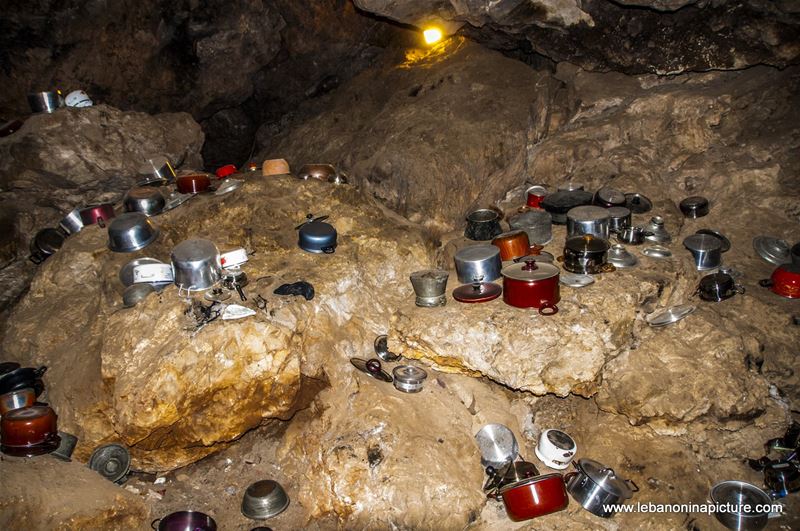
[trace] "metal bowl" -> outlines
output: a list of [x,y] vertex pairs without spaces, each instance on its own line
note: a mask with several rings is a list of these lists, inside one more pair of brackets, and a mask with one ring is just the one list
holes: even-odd
[[284,511],[288,506],[290,502],[288,495],[280,484],[273,480],[263,480],[251,484],[246,490],[242,500],[241,511],[244,516],[251,519],[258,520],[268,519],[277,515]]
[[151,186],[144,186],[131,188],[126,194],[123,200],[123,205],[126,212],[141,212],[148,216],[154,216],[161,213],[165,207],[166,201],[159,189]]
[[330,164],[308,164],[301,167],[297,175],[298,178],[306,180],[309,179],[317,179],[328,182],[337,175],[336,168]]
[[144,214],[139,212],[128,212],[120,215],[113,219],[108,229],[108,248],[114,252],[133,252],[144,248],[157,239],[159,233],[159,229],[153,221]]
[[[217,525],[214,519],[210,516],[198,511],[179,511],[170,514],[163,518],[155,520],[151,523],[151,527],[160,531],[217,531]],[[158,527],[154,526],[158,521]]]
[[74,234],[80,231],[84,225],[80,214],[81,208],[76,208],[64,217],[59,223],[59,228],[68,235]]
[[[753,508],[759,505],[768,506],[773,502],[770,496],[762,490],[754,485],[741,481],[723,481],[713,486],[710,492],[711,501],[719,506],[737,508],[747,505]],[[768,524],[769,511],[762,511],[740,512],[735,510],[724,510],[715,512],[714,515],[719,522],[729,529],[738,530],[761,530]]]
[[101,446],[95,449],[90,458],[88,463],[88,467],[97,472],[106,479],[115,483],[122,483],[129,472],[131,459],[128,451],[124,446],[112,443]]

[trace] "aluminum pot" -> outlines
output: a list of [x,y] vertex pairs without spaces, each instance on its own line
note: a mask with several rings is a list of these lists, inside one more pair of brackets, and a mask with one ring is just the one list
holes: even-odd
[[695,293],[699,295],[702,300],[710,302],[719,302],[727,299],[738,293],[744,294],[745,290],[743,286],[737,285],[733,277],[726,273],[719,272],[704,276],[701,280]]
[[144,248],[156,240],[159,234],[159,229],[153,221],[144,214],[139,212],[130,212],[122,214],[114,219],[109,226],[108,231],[108,248],[114,252],[133,252]]
[[420,270],[412,273],[409,277],[416,296],[416,305],[422,307],[436,307],[446,305],[446,287],[449,276],[449,272],[442,270]]
[[158,531],[217,531],[217,525],[214,519],[205,513],[194,511],[178,511],[170,514],[163,518],[154,520],[151,524],[152,528]]
[[479,244],[466,247],[460,250],[455,254],[454,261],[458,280],[463,284],[471,283],[477,280],[487,282],[491,282],[501,277],[502,262],[499,248],[493,245],[485,244]]
[[759,283],[762,287],[768,287],[773,292],[780,296],[792,299],[796,299],[800,298],[800,265],[790,263],[778,266],[773,272],[770,279],[761,280]]
[[502,498],[508,517],[513,521],[523,521],[542,516],[563,510],[567,507],[569,502],[562,474],[554,473],[538,476],[507,485],[500,489],[499,493]]
[[61,96],[57,91],[45,91],[47,92],[29,93],[27,97],[32,113],[38,113],[43,112],[48,113],[52,113],[58,108],[64,106],[64,101]]
[[717,238],[713,236],[705,234],[693,234],[684,239],[683,244],[692,254],[695,262],[695,266],[698,271],[704,271],[718,268],[722,262],[722,242]]
[[573,273],[586,274],[594,274],[614,270],[607,262],[607,253],[610,247],[609,242],[604,239],[589,235],[575,236],[568,239],[565,244],[563,259],[564,269]]
[[187,175],[181,175],[175,179],[177,189],[179,193],[186,194],[194,194],[203,192],[209,189],[211,185],[211,180],[207,174],[191,174]]
[[632,245],[639,245],[644,243],[646,236],[652,234],[641,227],[635,227],[629,226],[621,229],[617,234],[617,240],[621,243]]
[[161,213],[166,204],[166,200],[158,188],[152,187],[134,187],[127,192],[123,200],[123,205],[126,212],[140,212],[148,216],[154,216]]
[[464,234],[466,238],[476,241],[486,241],[491,240],[502,233],[502,229],[500,225],[500,215],[497,211],[490,209],[480,209],[470,213],[466,218],[467,224]]
[[632,497],[634,492],[638,492],[638,488],[634,482],[617,476],[613,469],[604,466],[598,462],[590,459],[582,459],[573,464],[577,470],[565,476],[567,490],[574,500],[580,504],[586,510],[599,517],[610,518],[616,513],[612,510],[607,510],[609,505],[620,504]]
[[171,183],[175,180],[176,174],[169,159],[163,155],[153,155],[145,161],[145,163],[139,168],[138,173],[144,178],[139,184],[158,184]]
[[80,232],[84,225],[80,213],[80,208],[74,209],[59,222],[59,227],[65,234],[70,235]]
[[39,230],[30,243],[30,248],[31,254],[29,258],[32,262],[39,264],[56,252],[61,248],[64,242],[65,238],[62,232],[53,228]]
[[567,212],[567,237],[582,235],[586,234],[596,236],[600,238],[608,239],[610,227],[610,217],[607,209],[596,206],[587,205],[573,208]]
[[500,256],[502,261],[509,261],[530,254],[535,254],[541,250],[541,246],[531,246],[526,232],[521,230],[517,230],[501,234],[492,240],[492,244],[500,249]]
[[97,224],[101,227],[105,227],[105,222],[109,221],[115,217],[113,205],[109,203],[102,204],[90,205],[80,210],[80,216],[84,226],[95,224]]
[[679,203],[679,208],[685,217],[694,219],[702,217],[709,213],[709,201],[705,197],[699,196],[692,196],[684,199]]
[[617,206],[606,209],[609,216],[609,231],[613,233],[618,233],[631,225],[632,217],[631,212],[627,207]]
[[772,505],[772,499],[768,494],[754,485],[741,481],[723,481],[713,486],[710,492],[711,501],[721,509],[736,507],[748,504],[753,510],[749,512],[728,511],[720,510],[714,512],[715,518],[728,529],[739,531],[745,531],[760,530],[766,527],[770,515],[769,510],[755,511],[756,505]]
[[541,315],[553,315],[558,312],[557,304],[560,300],[559,277],[559,269],[552,264],[526,260],[525,262],[512,264],[502,269],[503,281],[503,301],[510,305],[521,308],[537,308]]
[[175,283],[178,288],[189,292],[206,290],[215,286],[221,279],[221,267],[219,251],[213,242],[203,239],[188,239],[176,245],[171,254],[171,261],[174,272]]

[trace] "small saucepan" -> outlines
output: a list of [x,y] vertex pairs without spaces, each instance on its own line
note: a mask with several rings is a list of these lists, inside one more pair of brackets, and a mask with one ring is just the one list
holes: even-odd
[[502,233],[502,229],[500,223],[500,214],[496,211],[492,209],[480,209],[470,213],[466,218],[467,224],[464,235],[468,239],[476,241],[485,241],[493,239]]
[[516,230],[501,234],[492,240],[492,244],[500,249],[500,256],[502,261],[509,261],[530,254],[536,254],[543,248],[540,246],[531,246],[529,240],[527,232],[523,230]]
[[766,279],[759,281],[760,286],[772,289],[771,291],[783,297],[794,299],[800,298],[800,264],[787,263],[779,266],[773,271],[770,279]]
[[4,414],[0,420],[0,449],[4,453],[15,456],[29,456],[40,455],[51,452],[58,448],[60,440],[57,428],[57,417],[53,409],[48,406],[32,406],[14,410]]
[[518,522],[542,516],[563,510],[568,506],[569,500],[562,475],[557,473],[552,473],[529,478],[504,486],[499,490],[499,494],[502,498],[509,519]]
[[615,269],[613,265],[607,263],[607,256],[610,245],[608,241],[604,239],[589,235],[569,237],[565,243],[563,259],[564,267],[567,271],[580,274],[594,274],[612,271]]
[[720,302],[734,296],[737,292],[742,294],[746,291],[741,285],[737,285],[733,277],[726,273],[719,272],[704,276],[700,281],[699,285],[695,293],[699,295],[702,300],[710,302]]
[[97,224],[101,227],[105,228],[105,223],[115,217],[113,205],[109,203],[105,203],[103,204],[89,205],[80,210],[80,216],[84,226],[95,224]]
[[37,265],[42,262],[61,248],[65,240],[65,238],[62,232],[53,228],[47,228],[39,231],[30,242],[30,248],[31,254],[28,258]]
[[165,198],[158,188],[148,186],[143,187],[135,187],[130,189],[126,194],[123,200],[124,208],[126,212],[140,212],[148,216],[154,216],[161,213],[165,206],[166,202]]
[[211,180],[207,174],[197,173],[196,174],[182,175],[176,178],[176,186],[179,193],[186,194],[195,194],[207,191],[211,185]]

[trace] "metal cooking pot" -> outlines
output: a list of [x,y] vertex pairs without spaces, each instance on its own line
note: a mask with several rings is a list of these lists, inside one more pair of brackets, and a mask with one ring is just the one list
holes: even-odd
[[0,395],[21,389],[28,388],[34,388],[37,397],[43,392],[44,386],[41,380],[42,375],[47,371],[46,365],[38,368],[30,368],[28,367],[15,369],[0,375]]
[[29,259],[36,264],[40,264],[42,262],[61,248],[64,242],[65,238],[62,232],[53,228],[47,228],[39,231],[30,242],[30,248],[31,254]]
[[80,213],[80,208],[74,209],[59,222],[59,227],[65,234],[70,235],[81,231],[84,225]]
[[171,163],[167,157],[162,155],[154,155],[147,159],[143,165],[139,168],[138,172],[142,177],[139,185],[157,184],[172,183],[175,179],[176,175]]
[[576,207],[568,211],[567,216],[567,237],[587,234],[601,238],[608,239],[610,227],[610,217],[607,209],[596,206],[587,205]]
[[491,466],[486,467],[486,471],[488,478],[483,489],[489,498],[499,498],[499,489],[511,484],[540,475],[534,464],[520,458],[503,465],[499,470]]
[[526,203],[529,207],[536,208],[541,208],[541,202],[547,194],[547,190],[544,186],[540,185],[536,185],[529,187],[526,191]]
[[139,212],[129,212],[116,217],[109,226],[108,231],[108,248],[114,252],[133,252],[144,248],[156,240],[159,234],[159,229],[153,221],[144,214]]
[[608,208],[625,205],[626,201],[625,194],[616,190],[611,188],[603,187],[596,192],[593,201],[594,204],[604,208]]
[[523,230],[527,233],[530,244],[544,245],[548,243],[552,240],[552,221],[551,216],[548,212],[537,208],[516,214],[508,219],[509,226],[513,230]]
[[38,113],[43,112],[48,113],[52,113],[58,108],[64,106],[64,101],[60,94],[56,91],[45,91],[47,92],[29,93],[27,97],[32,113]]
[[163,518],[154,520],[151,524],[152,528],[158,531],[217,531],[217,524],[213,518],[201,512],[193,511],[178,511],[170,514]]
[[466,218],[467,224],[464,234],[466,238],[476,241],[486,241],[491,240],[502,233],[502,229],[500,225],[500,215],[497,211],[490,209],[480,209],[470,213]]
[[696,270],[703,271],[718,268],[722,262],[722,242],[717,238],[713,236],[705,234],[693,234],[684,239],[683,244],[692,254],[695,262]]
[[476,433],[475,438],[481,454],[481,465],[488,467],[492,467],[498,469],[505,466],[509,463],[515,461],[519,453],[519,445],[513,433],[507,426],[500,424],[486,424]]
[[182,175],[176,178],[176,186],[179,193],[184,194],[195,194],[203,192],[209,189],[211,185],[211,180],[207,174],[192,174],[188,175]]
[[599,517],[610,518],[616,513],[612,510],[606,510],[610,505],[619,504],[632,497],[634,492],[638,492],[638,488],[633,481],[618,477],[613,469],[606,467],[598,462],[590,459],[581,459],[576,463],[572,462],[577,470],[565,476],[567,490],[574,500],[580,504],[586,510]]
[[105,227],[105,222],[110,220],[115,217],[113,205],[109,203],[105,203],[103,204],[91,205],[87,206],[80,210],[80,216],[84,226],[95,224],[97,224],[101,227]]
[[666,229],[664,219],[660,216],[653,216],[645,228],[650,234],[646,235],[646,240],[658,243],[667,243],[671,242],[671,236]]
[[741,481],[723,481],[713,486],[710,492],[711,501],[719,508],[723,509],[747,505],[751,507],[751,512],[740,512],[719,510],[714,512],[715,518],[728,529],[739,531],[747,531],[760,530],[766,527],[770,514],[768,510],[755,511],[756,505],[765,505],[769,506],[773,503],[771,497],[762,490],[754,485]]
[[306,164],[300,168],[297,174],[297,178],[305,180],[312,179],[316,179],[328,182],[337,175],[336,168],[330,164]]
[[29,457],[50,453],[58,448],[60,441],[57,428],[57,416],[52,408],[46,405],[35,405],[8,412],[0,420],[0,450],[6,454],[21,457]]
[[409,277],[416,296],[416,305],[422,307],[436,307],[446,305],[446,287],[449,276],[448,271],[438,270],[420,270],[412,273]]
[[509,519],[513,521],[523,521],[542,516],[563,510],[568,506],[569,498],[566,491],[563,477],[557,473],[553,473],[526,479],[504,486],[498,491],[502,499]]
[[607,263],[607,253],[610,247],[609,242],[604,239],[589,235],[575,236],[568,239],[565,244],[563,259],[564,269],[573,273],[586,274],[593,274],[611,271],[615,269]]
[[531,246],[526,232],[521,230],[517,230],[501,234],[492,240],[492,244],[500,249],[500,254],[501,260],[506,261],[513,260],[529,254],[535,254],[541,250],[541,246]]
[[646,236],[652,234],[641,227],[633,227],[629,226],[621,229],[617,234],[617,239],[619,242],[631,245],[639,245],[644,243]]
[[152,187],[134,187],[127,192],[123,200],[123,205],[126,212],[141,212],[148,216],[154,216],[161,213],[165,207],[166,201],[163,195],[158,188]]
[[175,246],[171,254],[171,260],[174,272],[175,283],[178,288],[189,292],[206,290],[215,286],[220,280],[222,271],[219,252],[215,244],[209,240],[201,239],[188,239]]
[[679,207],[684,216],[688,218],[694,218],[692,219],[703,217],[709,213],[709,201],[705,197],[697,196],[692,196],[684,199],[680,202]]
[[559,275],[559,268],[549,263],[538,263],[533,260],[527,260],[523,263],[515,263],[502,269],[503,281],[503,301],[510,305],[521,308],[537,308],[541,315],[553,315],[558,312],[557,304],[560,300]]
[[299,231],[298,244],[300,248],[308,252],[330,254],[334,253],[337,245],[337,231],[332,225],[323,222],[329,216],[321,216],[314,219],[312,214],[308,214],[306,222],[296,227]]
[[728,299],[738,293],[744,294],[745,290],[743,286],[737,285],[733,277],[726,273],[720,272],[704,276],[701,280],[696,292],[702,300],[712,302],[719,302]]
[[500,278],[501,274],[502,264],[499,248],[493,245],[484,244],[480,244],[463,248],[456,253],[454,259],[458,280],[463,284],[467,284],[479,280],[490,282]]
[[560,190],[548,195],[542,200],[541,205],[550,215],[554,224],[563,225],[567,223],[567,213],[573,208],[583,205],[590,205],[592,201],[593,196],[590,192],[586,192],[581,189],[569,190]]
[[625,207],[618,206],[607,209],[607,212],[609,216],[609,232],[618,233],[625,228],[631,226],[632,215],[630,210]]
[[770,279],[766,279],[759,281],[760,286],[770,288],[772,292],[783,297],[794,299],[800,298],[800,265],[789,263],[778,266],[773,272]]

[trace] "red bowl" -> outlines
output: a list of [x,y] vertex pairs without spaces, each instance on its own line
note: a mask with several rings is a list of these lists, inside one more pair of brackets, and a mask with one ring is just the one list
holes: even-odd
[[115,217],[113,205],[109,203],[105,203],[106,204],[90,205],[80,210],[80,216],[84,225],[100,224],[102,226],[108,221]]
[[522,521],[564,510],[568,505],[569,500],[562,474],[554,473],[526,479],[513,483],[502,488],[499,493],[503,500],[508,517],[513,521]]
[[176,184],[178,192],[185,194],[194,194],[206,191],[210,186],[211,182],[208,176],[204,174],[192,174],[188,175],[183,175],[176,178]]
[[44,444],[57,436],[57,417],[53,409],[48,406],[32,406],[11,411],[3,415],[0,421],[0,442],[4,448],[4,453],[6,447],[17,448],[25,448]]
[[781,296],[794,299],[800,298],[800,265],[794,264],[783,264],[774,270],[771,277],[771,284],[770,289],[775,293]]

